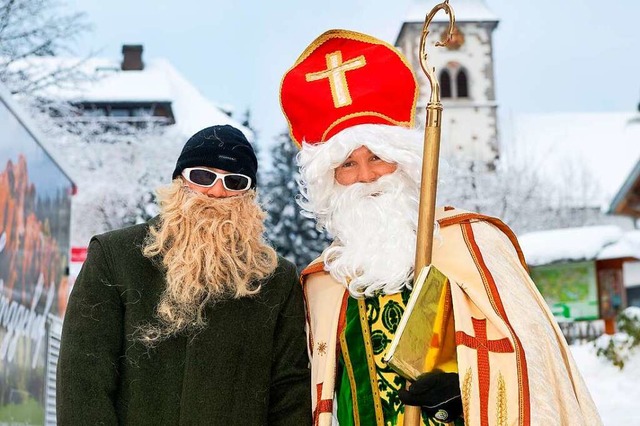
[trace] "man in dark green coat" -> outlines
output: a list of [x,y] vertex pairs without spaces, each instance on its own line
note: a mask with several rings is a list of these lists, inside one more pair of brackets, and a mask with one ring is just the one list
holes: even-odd
[[160,215],[147,223],[99,235],[91,239],[88,257],[75,283],[65,317],[57,377],[57,409],[59,425],[311,425],[309,369],[305,342],[303,301],[295,266],[278,256],[263,240],[264,214],[255,200],[257,161],[254,151],[242,133],[229,125],[205,128],[190,138],[179,157],[171,185],[159,191]]

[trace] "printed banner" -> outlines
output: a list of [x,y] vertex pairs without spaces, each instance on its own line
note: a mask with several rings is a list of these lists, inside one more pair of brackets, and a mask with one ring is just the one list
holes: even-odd
[[4,102],[0,102],[0,425],[11,424],[29,425],[44,424],[47,321],[50,315],[62,316],[66,307],[71,193],[73,184]]
[[598,305],[598,296],[595,261],[585,262],[566,263],[533,267],[531,269],[531,276],[543,297],[547,302],[554,316],[560,320],[593,320],[599,318]]

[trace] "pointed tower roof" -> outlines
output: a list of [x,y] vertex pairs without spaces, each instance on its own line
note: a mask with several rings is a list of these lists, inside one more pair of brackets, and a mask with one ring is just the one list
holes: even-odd
[[[450,0],[450,4],[455,12],[456,22],[498,22],[498,17],[489,9],[484,0]],[[426,15],[433,7],[442,2],[442,0],[414,0],[408,9],[408,13],[405,19],[405,23],[418,22],[424,22]],[[445,13],[441,11],[434,17],[434,22],[443,22],[448,21],[448,17]]]

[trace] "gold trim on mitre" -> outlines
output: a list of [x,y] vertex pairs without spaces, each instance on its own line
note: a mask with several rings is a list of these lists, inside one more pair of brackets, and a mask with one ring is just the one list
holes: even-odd
[[[410,122],[394,120],[387,116],[383,114],[373,111],[362,111],[364,112],[355,113],[347,115],[333,122],[322,135],[322,139],[325,139],[328,133],[330,133],[335,127],[341,123],[357,117],[366,116],[373,116],[380,117],[386,120],[394,125],[409,128],[413,127],[413,117]],[[377,124],[375,123],[365,123],[368,124]],[[379,123],[380,125],[384,125],[383,123]]]

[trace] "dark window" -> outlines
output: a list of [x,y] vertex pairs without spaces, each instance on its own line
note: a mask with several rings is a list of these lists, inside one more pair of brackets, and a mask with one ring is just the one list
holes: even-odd
[[123,123],[130,123],[138,127],[144,127],[149,123],[153,123],[163,125],[169,125],[175,123],[170,102],[88,102],[76,104],[79,109],[80,120],[84,118],[93,121],[99,120],[101,122],[117,121]]
[[440,76],[440,80],[441,98],[451,98],[452,96],[451,77],[449,71],[445,69],[441,71]]
[[456,77],[457,95],[458,98],[468,98],[468,85],[466,73],[463,69],[460,69]]
[[109,114],[109,116],[114,117],[127,117],[131,116],[131,112],[130,109],[124,108],[111,108]]
[[152,107],[136,107],[131,109],[131,115],[135,117],[151,117],[155,115],[161,115],[159,114],[154,114],[154,111]]
[[106,108],[89,107],[87,108],[83,108],[81,116],[82,115],[92,117],[106,117],[108,114]]

